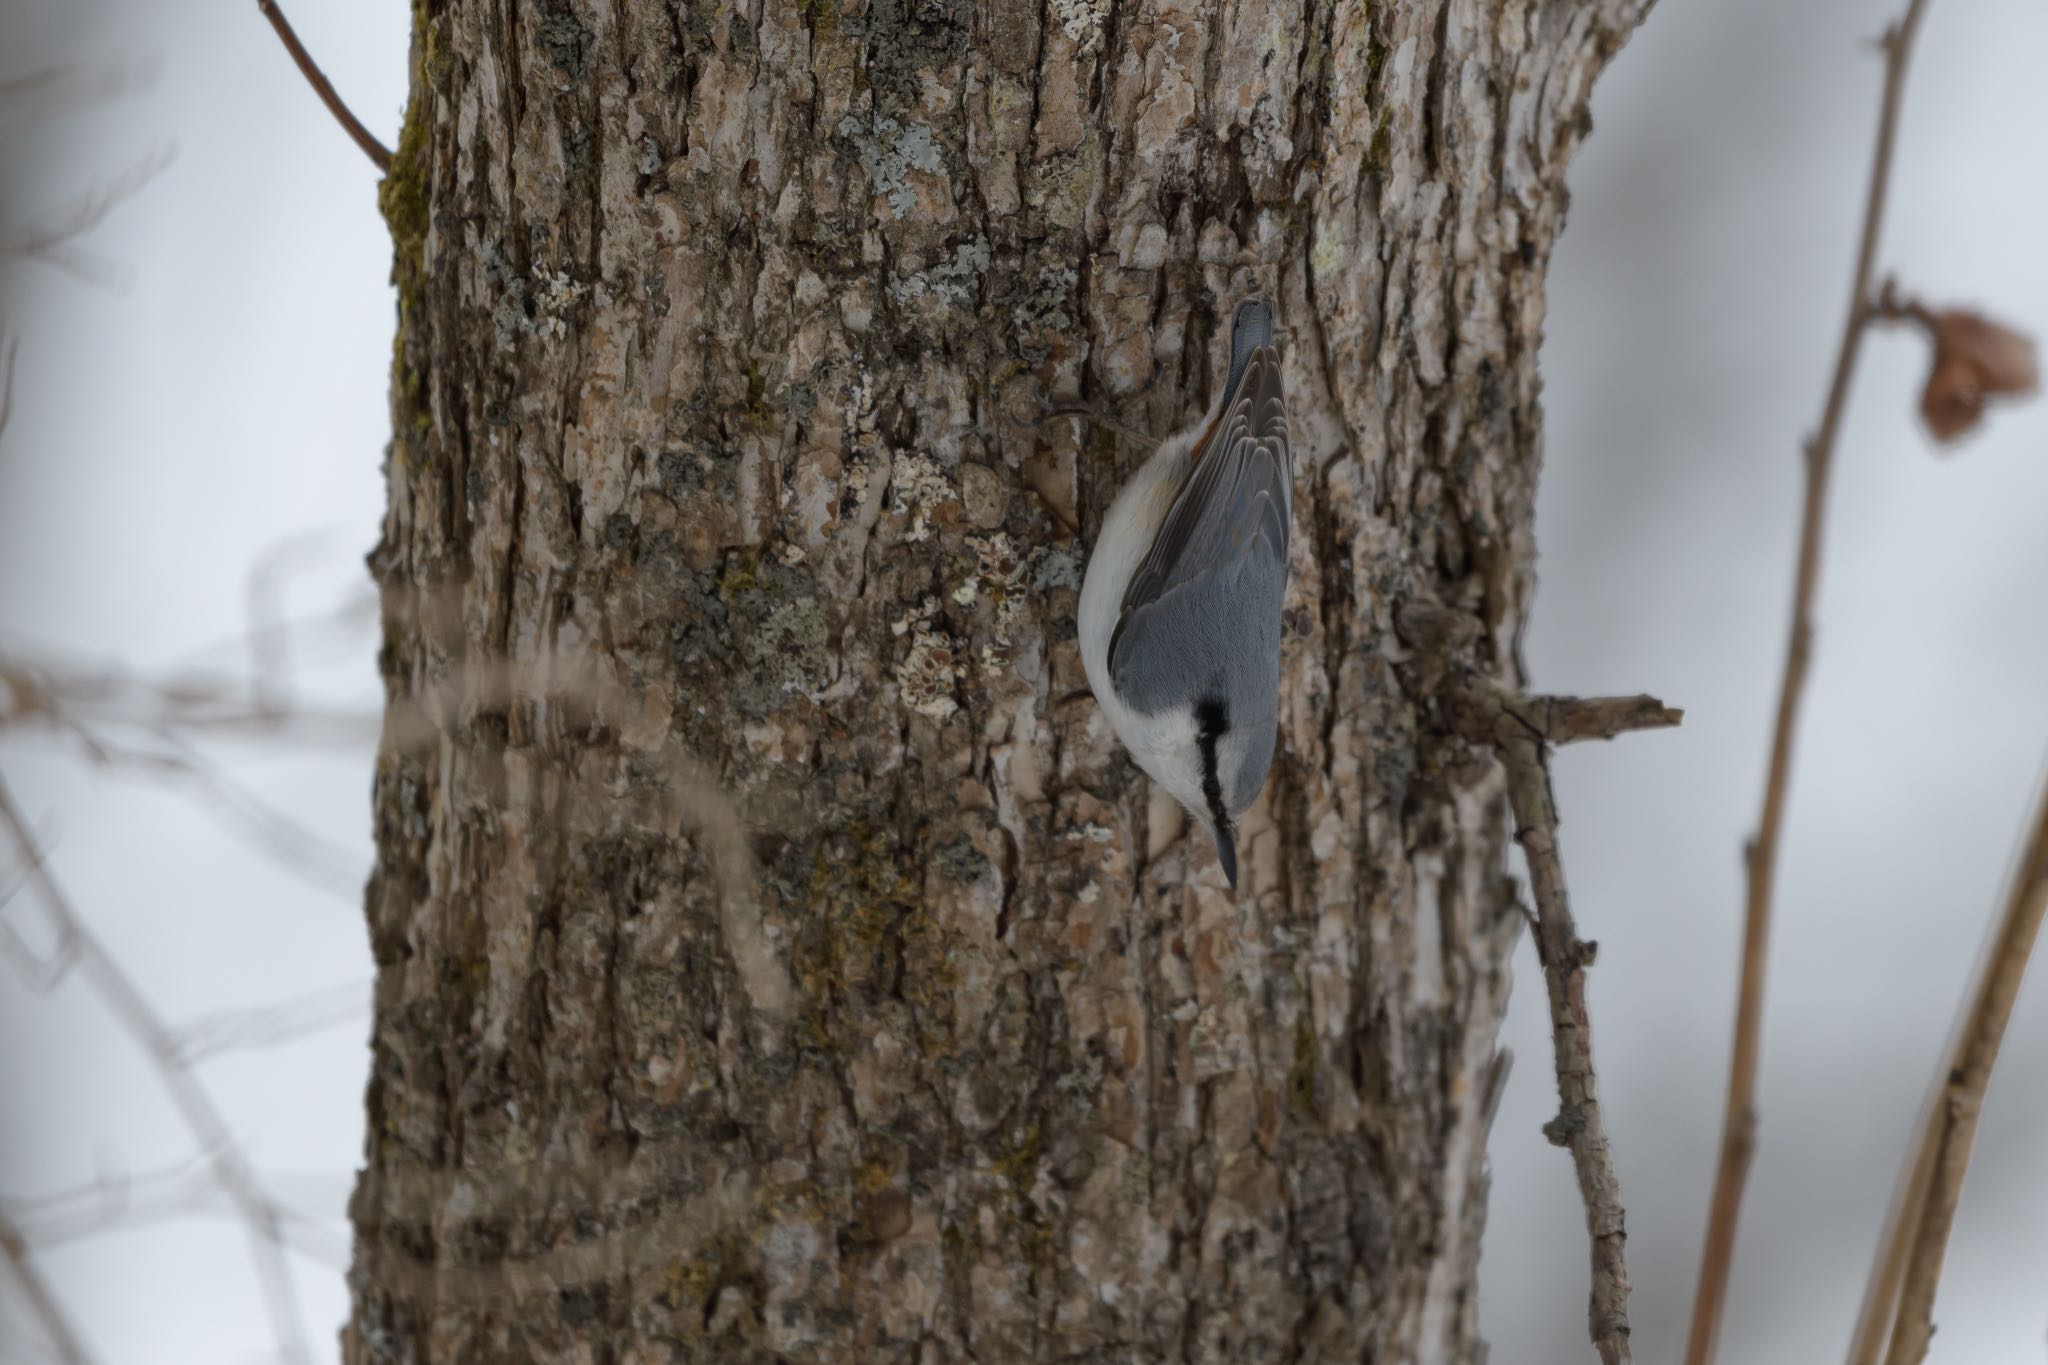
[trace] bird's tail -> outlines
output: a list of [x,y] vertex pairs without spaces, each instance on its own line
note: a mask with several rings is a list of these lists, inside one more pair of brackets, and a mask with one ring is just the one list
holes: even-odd
[[1274,322],[1272,298],[1264,293],[1257,293],[1245,299],[1238,305],[1233,322],[1231,366],[1225,388],[1224,407],[1229,407],[1244,371],[1254,353],[1273,344]]

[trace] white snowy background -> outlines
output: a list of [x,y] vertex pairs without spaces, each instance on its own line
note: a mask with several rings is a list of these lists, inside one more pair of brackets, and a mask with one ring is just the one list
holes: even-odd
[[[1842,314],[1879,83],[1874,38],[1896,0],[1663,2],[1602,82],[1550,294],[1540,592],[1527,648],[1536,684],[1556,691],[1653,691],[1688,710],[1682,730],[1566,751],[1556,773],[1567,863],[1583,931],[1602,945],[1592,984],[1598,1058],[1629,1214],[1637,1357],[1679,1357],[1714,1158],[1737,959],[1741,841],[1754,819],[1785,628],[1802,436],[1812,429]],[[83,243],[121,276],[110,288],[34,263],[0,269],[0,313],[20,340],[14,421],[0,442],[0,647],[94,666],[239,668],[251,569],[278,549],[283,614],[314,616],[360,595],[380,513],[393,305],[372,169],[306,89],[253,5],[21,0],[0,7],[0,82],[63,60],[140,62],[154,73],[120,97],[0,128],[0,224],[39,222],[159,150],[172,163]],[[1722,1359],[1776,1365],[1839,1359],[1902,1148],[2002,882],[2048,740],[2048,404],[2005,410],[1952,458],[1933,456],[1912,415],[1924,350],[1912,337],[1880,333],[1868,348],[1841,446],[1809,712],[1800,737],[1768,1002],[1760,1151],[1746,1205]],[[240,741],[215,750],[229,774],[331,844],[297,868],[280,865],[190,789],[92,770],[63,744],[9,738],[0,765],[83,913],[171,1022],[313,998],[345,1017],[309,1037],[204,1061],[202,1074],[275,1193],[316,1224],[293,1268],[316,1356],[332,1360],[344,1308],[345,1200],[360,1152],[369,969],[358,891],[369,860],[367,750]],[[2048,332],[2046,9],[2031,0],[1931,5],[1914,66],[1882,263],[1931,300],[1986,304],[2038,336]],[[74,978],[43,995],[0,973],[0,1198],[189,1162],[193,1147],[152,1070]],[[2048,1358],[2048,984],[2025,991],[1990,1100],[1938,1307],[1934,1361],[2000,1365]],[[216,1207],[49,1246],[40,1262],[102,1362],[207,1365],[268,1358],[273,1346],[242,1228]],[[1525,940],[1507,1039],[1519,1057],[1493,1139],[1494,1195],[1480,1292],[1496,1361],[1584,1361],[1585,1236],[1568,1160],[1537,1132],[1555,1106],[1538,972]],[[297,0],[290,14],[340,90],[388,142],[405,96],[405,8]],[[364,628],[294,660],[309,698],[374,708],[372,644]],[[18,1304],[0,1294],[0,1361],[38,1358]]]

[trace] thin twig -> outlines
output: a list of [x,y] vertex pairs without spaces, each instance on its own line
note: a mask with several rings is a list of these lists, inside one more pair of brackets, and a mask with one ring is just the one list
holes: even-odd
[[12,415],[13,405],[13,391],[18,345],[17,338],[10,333],[0,338],[0,433],[4,433]]
[[[0,1200],[0,1214],[15,1219],[17,1232],[33,1247],[45,1248],[176,1219],[223,1215],[240,1218],[231,1200],[221,1207],[225,1197],[203,1158],[161,1171],[132,1176],[117,1173],[77,1188],[30,1200]],[[345,1270],[349,1261],[346,1238],[316,1221],[273,1200],[285,1235],[295,1253],[335,1269]]]
[[1498,693],[1464,698],[1470,734],[1491,743],[1505,767],[1510,805],[1527,862],[1537,911],[1534,940],[1547,985],[1560,1110],[1543,1128],[1547,1139],[1570,1150],[1586,1215],[1593,1282],[1589,1299],[1589,1332],[1603,1365],[1621,1365],[1630,1360],[1625,1215],[1597,1091],[1584,972],[1594,959],[1595,945],[1581,940],[1570,907],[1557,833],[1558,818],[1548,772],[1548,749],[1552,745],[1677,724],[1683,714],[1650,697],[1584,699],[1504,696]]
[[74,1218],[81,1222],[111,1223],[132,1201],[138,1190],[154,1193],[192,1183],[202,1183],[211,1191],[215,1190],[204,1155],[193,1155],[170,1165],[136,1174],[120,1171],[103,1172],[91,1181],[35,1196],[0,1196],[0,1213],[16,1221],[17,1228],[33,1244],[43,1244],[36,1230],[59,1218]]
[[14,125],[33,123],[62,110],[111,100],[136,91],[154,82],[158,65],[155,60],[132,58],[116,58],[50,67],[0,83],[0,130],[10,130]]
[[1060,418],[1075,417],[1081,418],[1149,449],[1156,448],[1160,443],[1158,438],[1132,427],[1092,406],[1082,403],[1040,403],[1040,414],[1034,418],[1012,417],[1013,422],[1024,429],[1034,430]]
[[121,266],[92,254],[79,245],[79,240],[95,230],[118,208],[142,190],[171,164],[176,150],[168,144],[156,148],[70,206],[69,210],[39,225],[11,230],[0,237],[0,260],[33,259],[77,275],[82,280],[112,288],[126,287],[127,274]]
[[1887,277],[1870,306],[1869,321],[1910,322],[1920,327],[1932,338],[1936,335],[1940,322],[1933,310],[1916,298],[1904,294],[1899,290],[1896,279]]
[[1914,1224],[1910,1256],[1906,1259],[1887,1365],[1921,1365],[1933,1334],[1932,1311],[1986,1089],[2029,960],[2048,907],[2048,788],[2043,789],[1989,954],[1975,988],[1973,1004],[1923,1148],[1923,1159],[1930,1176]]
[[[77,942],[68,925],[59,923],[56,930],[56,941],[47,953],[38,953],[16,929],[0,915],[0,957],[8,960],[31,992],[41,994],[51,991],[65,979],[77,958]],[[45,856],[43,848],[39,843],[18,881],[9,883],[4,897],[0,897],[0,910],[4,910],[20,889],[35,883]]]
[[233,737],[286,738],[306,744],[329,733],[354,746],[372,741],[378,729],[372,714],[302,712],[261,696],[257,685],[205,677],[170,683],[138,680],[117,672],[74,675],[0,654],[0,732],[17,727],[42,727],[77,744],[92,764],[116,773],[187,784],[202,797],[201,808],[285,868],[327,891],[354,897],[360,886],[360,868],[346,851],[272,805],[227,772],[188,736],[193,732]]
[[[1864,1292],[1846,1360],[1848,1365],[1878,1365],[1893,1330],[1901,1285],[1905,1277],[1907,1260],[1915,1244],[1946,1122],[1946,1101],[1949,1073],[1956,1063],[1953,1059],[1926,1093],[1918,1120],[1920,1134],[1894,1190]],[[1970,1014],[1960,1014],[1942,1051],[1946,1058],[1959,1059],[1966,1040]],[[1981,982],[1991,970],[1997,937],[1986,945],[1973,972]],[[2023,873],[2023,867],[2013,870],[2016,881]],[[1967,1012],[1975,996],[1963,1003]]]
[[365,1019],[372,988],[365,982],[338,987],[282,1005],[219,1012],[194,1019],[173,1033],[179,1061],[188,1065],[228,1052],[280,1046],[336,1026]]
[[1896,1316],[1895,1309],[1908,1255],[1915,1241],[1943,1125],[1944,1085],[1936,1088],[1925,1104],[1921,1120],[1922,1135],[1893,1199],[1861,1304],[1847,1359],[1848,1365],[1876,1365]]
[[1686,1365],[1705,1365],[1713,1359],[1724,1305],[1742,1196],[1754,1152],[1765,971],[1774,881],[1789,787],[1793,737],[1809,671],[1825,508],[1835,451],[1858,354],[1872,314],[1871,287],[1909,53],[1927,0],[1909,0],[1903,16],[1884,36],[1885,71],[1875,147],[1847,313],[1818,432],[1807,444],[1801,528],[1787,653],[1776,712],[1765,791],[1757,831],[1746,849],[1747,887],[1740,980],[1721,1142],[1685,1358]]
[[49,1340],[50,1347],[65,1365],[88,1365],[92,1358],[30,1257],[26,1240],[4,1213],[0,1213],[0,1249],[23,1300]]
[[1608,740],[1633,731],[1676,726],[1683,721],[1683,710],[1669,707],[1655,697],[1641,694],[1629,697],[1586,698],[1545,696],[1503,698],[1500,705],[1519,721],[1554,746],[1592,739]]
[[124,1029],[152,1060],[173,1102],[200,1147],[208,1153],[213,1175],[249,1229],[252,1253],[280,1354],[293,1363],[310,1361],[280,1215],[261,1188],[252,1167],[205,1087],[181,1060],[178,1041],[78,915],[43,859],[27,822],[4,783],[0,781],[0,822],[31,869],[46,910],[56,919],[77,953],[76,967]]
[[336,119],[382,174],[389,174],[392,163],[392,154],[351,111],[319,68],[274,0],[258,0],[258,7],[270,23],[305,78]]
[[255,680],[224,673],[183,672],[146,679],[111,666],[96,672],[0,653],[0,726],[41,727],[80,742],[96,764],[124,758],[141,766],[175,766],[176,758],[146,757],[139,751],[119,755],[99,750],[98,727],[137,731],[160,739],[167,735],[291,742],[302,746],[339,745],[352,750],[375,742],[381,727],[374,710],[294,706],[284,711],[257,698]]

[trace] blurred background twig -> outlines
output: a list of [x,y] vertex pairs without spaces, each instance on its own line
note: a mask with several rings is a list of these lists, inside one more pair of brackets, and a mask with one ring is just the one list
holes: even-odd
[[1687,1365],[1707,1365],[1713,1358],[1725,1301],[1743,1193],[1756,1144],[1756,1096],[1762,1040],[1764,993],[1775,879],[1789,793],[1795,733],[1809,673],[1829,485],[1856,362],[1871,319],[1872,287],[1909,55],[1927,0],[1910,0],[1903,17],[1884,34],[1883,93],[1847,312],[1818,431],[1805,445],[1805,475],[1790,628],[1772,735],[1768,774],[1757,828],[1745,852],[1747,883],[1737,1009],[1719,1152],[1685,1356]]
[[40,1271],[30,1258],[27,1240],[4,1212],[0,1210],[0,1249],[19,1292],[39,1326],[47,1336],[52,1350],[63,1365],[89,1365],[90,1359],[75,1328],[50,1291]]
[[1850,1365],[1865,1365],[1875,1357],[1876,1342],[1890,1303],[1897,1301],[1886,1365],[1920,1365],[1933,1335],[1932,1311],[1986,1092],[2048,904],[2048,785],[2043,786],[2012,877],[2011,885],[1973,991],[1957,1045],[1908,1168],[1919,1177],[1902,1214],[1891,1221],[1866,1304],[1877,1306],[1870,1330],[1861,1322]]
[[108,1010],[156,1066],[160,1078],[208,1160],[214,1178],[249,1228],[252,1251],[281,1358],[293,1365],[310,1360],[280,1216],[207,1089],[192,1072],[175,1034],[162,1022],[128,977],[79,917],[43,859],[31,829],[4,782],[0,780],[0,821],[30,873],[46,914],[55,921],[62,939],[73,946],[77,969]]

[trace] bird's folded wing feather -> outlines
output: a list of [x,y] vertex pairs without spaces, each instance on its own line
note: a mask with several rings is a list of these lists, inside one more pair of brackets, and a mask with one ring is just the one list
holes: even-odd
[[[1266,347],[1254,352],[1244,369],[1237,390],[1205,441],[1190,454],[1191,470],[1161,523],[1150,549],[1131,576],[1108,650],[1112,678],[1126,674],[1124,653],[1178,598],[1211,598],[1205,590],[1235,568],[1277,568],[1283,580],[1287,560],[1291,495],[1291,463],[1277,349]],[[1189,643],[1181,640],[1171,652],[1184,654]]]

